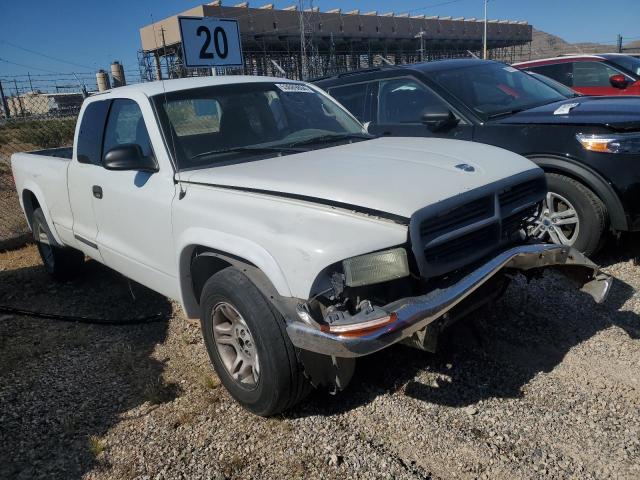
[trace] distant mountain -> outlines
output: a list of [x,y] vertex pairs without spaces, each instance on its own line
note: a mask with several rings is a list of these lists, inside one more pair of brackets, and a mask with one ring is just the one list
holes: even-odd
[[[560,37],[533,28],[533,38],[531,44],[531,59],[536,59],[552,57],[564,54],[580,53],[608,53],[616,51],[616,45],[610,44],[588,43],[590,42],[570,44]],[[632,49],[631,52],[636,53],[640,53],[640,40],[622,45],[626,49]]]

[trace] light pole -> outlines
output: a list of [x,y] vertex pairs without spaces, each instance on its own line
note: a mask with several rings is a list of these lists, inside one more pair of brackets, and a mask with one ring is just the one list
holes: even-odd
[[487,8],[488,0],[484,0],[484,25],[483,46],[483,59],[487,59]]
[[424,61],[424,37],[425,31],[420,31],[419,33],[415,35],[415,38],[420,38],[420,58],[421,62]]

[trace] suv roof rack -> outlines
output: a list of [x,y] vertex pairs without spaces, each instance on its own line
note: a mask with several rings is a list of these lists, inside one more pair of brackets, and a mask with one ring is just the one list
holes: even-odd
[[399,68],[404,66],[402,65],[390,65],[384,64],[379,66],[366,68],[333,74],[328,75],[307,80],[309,82],[314,82],[327,79],[336,78],[341,78],[349,76],[367,73],[377,71],[388,69]]

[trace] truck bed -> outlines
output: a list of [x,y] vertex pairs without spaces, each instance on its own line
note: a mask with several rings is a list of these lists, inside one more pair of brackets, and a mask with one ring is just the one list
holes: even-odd
[[58,158],[65,159],[69,160],[72,159],[73,149],[72,145],[69,147],[63,147],[47,149],[40,150],[28,152],[30,154],[35,155],[39,155]]
[[64,244],[58,232],[61,226],[67,231],[71,231],[73,222],[67,189],[67,170],[72,157],[72,147],[64,147],[23,153],[14,153],[11,158],[11,163],[17,191],[22,206],[28,210],[34,203],[30,200],[34,197],[44,214],[55,238],[58,243]]

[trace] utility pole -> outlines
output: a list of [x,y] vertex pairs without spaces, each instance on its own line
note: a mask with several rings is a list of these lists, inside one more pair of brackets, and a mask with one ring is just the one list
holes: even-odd
[[618,34],[617,37],[617,49],[618,53],[622,53],[623,51],[622,45],[623,39],[622,35]]
[[7,103],[2,86],[1,80],[0,83],[0,109],[1,107],[4,115],[4,118],[7,119],[9,118],[9,111]]
[[484,0],[484,25],[483,46],[483,59],[487,59],[487,8],[488,0]]
[[305,3],[303,0],[299,0],[298,4],[299,14],[300,43],[300,48],[301,72],[302,80],[306,80],[308,75],[306,49],[305,26],[304,15]]

